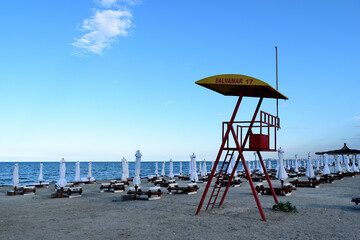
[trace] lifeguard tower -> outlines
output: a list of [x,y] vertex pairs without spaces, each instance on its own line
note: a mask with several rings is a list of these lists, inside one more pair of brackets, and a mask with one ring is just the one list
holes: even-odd
[[[276,152],[276,141],[277,131],[280,127],[280,119],[276,116],[260,111],[259,120],[256,120],[262,102],[264,98],[282,99],[287,100],[288,98],[266,83],[258,79],[243,75],[224,74],[213,76],[197,81],[196,84],[207,88],[227,96],[237,96],[238,100],[232,115],[230,122],[223,122],[222,127],[222,143],[208,181],[196,212],[197,216],[200,212],[212,182],[217,167],[222,157],[223,161],[219,172],[207,203],[206,210],[211,209],[217,204],[217,200],[221,199],[217,206],[220,208],[224,201],[240,159],[241,160],[259,211],[263,221],[266,221],[265,216],[243,154],[244,151],[255,151],[258,156],[274,199],[275,203],[279,203],[273,188],[261,155],[260,151],[272,152]],[[243,97],[257,97],[259,100],[251,121],[234,121]],[[234,165],[234,167],[224,191],[220,191],[230,163],[235,152],[238,152],[238,156]]]

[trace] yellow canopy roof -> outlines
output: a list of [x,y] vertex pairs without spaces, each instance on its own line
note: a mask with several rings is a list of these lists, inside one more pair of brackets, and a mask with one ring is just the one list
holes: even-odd
[[268,84],[258,79],[244,75],[230,74],[224,74],[222,75],[217,75],[205,78],[198,81],[195,83],[197,84],[227,96],[239,96],[242,89],[244,89],[244,96],[253,97],[259,97],[270,98],[283,99],[287,100],[288,98],[284,95],[272,87]]

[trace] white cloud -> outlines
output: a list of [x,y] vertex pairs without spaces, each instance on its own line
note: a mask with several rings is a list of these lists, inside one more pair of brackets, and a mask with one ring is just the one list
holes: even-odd
[[99,1],[102,6],[105,7],[109,8],[110,7],[114,5],[117,1],[118,0],[101,0]]
[[116,6],[117,6],[121,3],[128,5],[136,5],[141,3],[141,1],[139,0],[93,0],[101,6],[105,8],[110,8]]
[[[73,46],[79,48],[81,53],[86,53],[90,52],[102,55],[104,48],[110,48],[112,42],[116,41],[119,36],[128,36],[128,30],[132,25],[132,15],[130,11],[126,10],[114,10],[108,9],[106,10],[95,10],[94,15],[87,19],[83,21],[82,29],[87,32],[87,33],[82,36],[72,43]],[[105,3],[110,4],[117,1],[107,0],[102,0],[102,2],[107,2]]]

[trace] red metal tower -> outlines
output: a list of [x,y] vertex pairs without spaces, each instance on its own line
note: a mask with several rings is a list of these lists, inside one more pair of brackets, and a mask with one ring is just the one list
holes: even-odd
[[[276,204],[278,201],[267,172],[260,151],[276,151],[276,133],[280,126],[280,119],[276,116],[260,111],[260,120],[256,120],[263,98],[289,99],[266,83],[258,79],[243,75],[226,74],[224,75],[217,75],[200,80],[195,83],[197,84],[227,96],[238,96],[238,100],[231,118],[229,122],[224,122],[222,126],[223,127],[222,136],[222,143],[208,181],[196,212],[196,216],[199,214],[204,202],[214,176],[216,168],[219,163],[221,156],[224,155],[224,159],[212,190],[206,209],[213,208],[217,202],[218,196],[222,194],[221,200],[218,204],[219,209],[222,206],[239,162],[241,159],[253,194],[263,221],[266,221],[264,213],[243,155],[243,151],[255,151],[258,156]],[[259,101],[256,108],[251,121],[234,121],[243,97],[258,97]],[[224,191],[221,193],[222,184],[232,157],[237,150],[238,155],[234,167]],[[232,135],[232,140],[229,136]]]

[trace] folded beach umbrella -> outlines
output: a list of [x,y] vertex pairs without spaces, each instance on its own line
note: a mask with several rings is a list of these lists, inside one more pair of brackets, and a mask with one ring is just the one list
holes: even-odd
[[259,172],[260,174],[264,174],[264,170],[261,164],[260,159],[259,160]]
[[62,160],[60,162],[60,167],[59,171],[60,179],[58,180],[56,185],[61,188],[65,187],[67,183],[66,179],[65,178],[66,171],[66,167],[64,158],[62,158]]
[[170,163],[169,172],[170,170],[169,174],[169,178],[172,179],[174,178],[173,169],[173,161],[174,160],[170,159]]
[[288,178],[288,175],[284,167],[283,162],[283,154],[284,152],[282,148],[280,147],[278,150],[278,163],[279,167],[277,172],[276,174],[276,178],[278,178],[281,182],[282,188],[284,180]]
[[183,174],[182,167],[182,163],[180,160],[179,167],[179,173],[181,177]]
[[214,160],[212,160],[211,165],[211,172],[213,170],[214,164]]
[[122,176],[121,181],[122,181],[126,182],[128,177],[128,168],[127,161],[123,156],[122,163]]
[[161,176],[165,176],[165,159],[162,164],[162,167]]
[[38,180],[40,183],[43,181],[43,163],[40,163],[40,171],[39,175]]
[[318,157],[316,159],[316,170],[319,171],[320,169],[320,161]]
[[352,161],[352,165],[351,170],[354,172],[359,172],[359,170],[355,163],[356,158],[355,160],[353,157]]
[[74,181],[75,183],[80,182],[80,163],[78,160],[76,163],[75,176]]
[[310,151],[308,154],[308,161],[307,163],[308,167],[307,165],[306,176],[310,179],[311,179],[315,177],[313,167],[311,155]]
[[294,168],[295,173],[298,173],[299,172],[298,167],[298,158],[297,160],[298,156],[299,155],[295,154],[295,165],[294,163],[295,167],[295,170]]
[[227,170],[227,174],[231,175],[232,171],[233,171],[235,159],[235,155],[233,155],[231,159],[230,163]]
[[350,172],[349,160],[348,156],[344,156],[345,166],[345,170],[346,172]]
[[291,170],[290,160],[288,160],[290,159],[286,160],[286,164],[287,162],[286,166],[286,170]]
[[201,171],[201,176],[206,176],[207,174],[206,160],[204,159],[203,158],[201,170],[200,173]]
[[336,172],[343,172],[343,170],[341,166],[340,158],[339,154],[337,157],[336,155]]
[[14,166],[13,173],[13,177],[12,182],[14,187],[17,187],[19,184],[19,169],[18,164],[15,164]]
[[135,155],[136,159],[135,164],[135,176],[133,180],[133,184],[135,188],[140,188],[141,184],[140,174],[141,164],[141,159],[142,155],[138,149]]
[[194,153],[190,156],[191,158],[191,162],[190,160],[191,166],[190,164],[191,168],[190,179],[192,182],[198,182],[198,175],[196,171],[196,157]]
[[331,173],[330,172],[328,164],[328,154],[324,154],[324,162],[323,175],[327,175]]
[[254,170],[259,170],[257,162],[256,153],[257,152],[253,152],[254,158]]
[[89,181],[91,181],[95,180],[92,176],[92,162],[89,162],[88,167],[88,177]]
[[155,176],[158,177],[159,177],[158,170],[158,162],[155,162]]
[[126,177],[128,180],[129,176],[129,163],[125,158],[126,162]]
[[324,158],[322,154],[319,158],[320,160],[320,166],[322,166],[323,168],[324,164]]
[[268,166],[266,167],[270,170],[272,168],[271,165],[271,159],[268,159],[267,164]]
[[[234,154],[233,159],[231,162],[231,168],[234,169],[235,167],[236,161],[238,158],[239,157]],[[236,168],[235,170],[234,175],[234,177],[238,177],[238,173]]]

